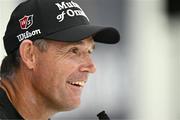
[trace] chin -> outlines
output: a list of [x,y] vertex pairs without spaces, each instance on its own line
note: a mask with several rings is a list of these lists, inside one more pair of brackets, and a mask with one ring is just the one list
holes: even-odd
[[71,103],[65,105],[65,103],[62,107],[61,104],[58,108],[58,111],[70,111],[75,109],[79,107],[80,106],[80,102],[76,103],[78,102],[75,103],[71,104],[73,103],[69,104]]
[[77,106],[75,107],[71,107],[73,106],[66,108],[62,109],[62,108],[58,110],[61,111],[71,111],[78,108]]
[[73,104],[66,106],[65,111],[70,111],[76,109],[80,106],[80,103],[76,104],[78,103],[75,104],[71,105]]

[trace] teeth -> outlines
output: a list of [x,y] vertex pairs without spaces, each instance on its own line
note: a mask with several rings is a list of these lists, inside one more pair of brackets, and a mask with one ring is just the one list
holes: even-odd
[[69,82],[70,84],[75,85],[82,87],[85,85],[85,81],[78,81],[76,82]]

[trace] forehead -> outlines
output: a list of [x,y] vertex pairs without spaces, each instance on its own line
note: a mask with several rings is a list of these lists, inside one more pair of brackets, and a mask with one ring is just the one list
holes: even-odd
[[56,41],[52,41],[48,40],[48,43],[53,44],[53,46],[64,48],[64,47],[79,46],[86,47],[90,47],[94,48],[95,44],[93,38],[91,37],[87,37],[89,38],[86,38],[80,41],[76,42],[68,42]]

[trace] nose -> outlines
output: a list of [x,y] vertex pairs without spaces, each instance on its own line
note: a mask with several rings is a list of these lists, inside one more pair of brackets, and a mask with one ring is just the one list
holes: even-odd
[[87,61],[87,59],[83,61],[85,61],[80,67],[80,71],[82,72],[95,73],[96,69],[96,67],[91,58],[90,57]]

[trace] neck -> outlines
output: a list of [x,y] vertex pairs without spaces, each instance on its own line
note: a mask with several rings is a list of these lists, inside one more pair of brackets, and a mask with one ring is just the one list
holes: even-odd
[[[13,105],[19,113],[24,119],[28,119],[45,120],[47,119],[55,113],[56,111],[49,107],[51,106],[47,105],[45,99],[44,99],[39,95],[36,92],[33,88],[31,84],[28,83],[29,79],[25,79],[29,77],[22,77],[23,75],[19,73],[20,75],[17,74],[17,76],[15,79],[11,80],[4,80],[0,81],[3,83],[0,86],[6,93],[9,99]],[[18,77],[19,76],[21,77]]]

